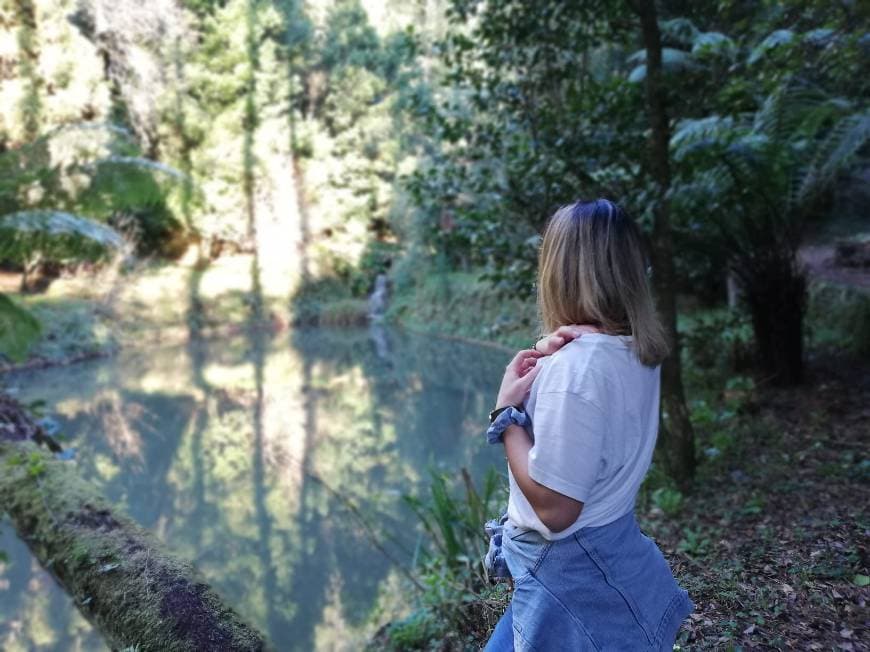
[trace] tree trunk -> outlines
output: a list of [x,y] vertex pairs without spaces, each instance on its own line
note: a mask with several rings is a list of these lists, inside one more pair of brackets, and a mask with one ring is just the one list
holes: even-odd
[[695,451],[694,436],[685,401],[680,364],[680,348],[677,329],[675,277],[672,236],[669,220],[669,206],[667,195],[671,179],[669,160],[670,129],[666,109],[666,97],[661,77],[662,65],[662,46],[654,0],[634,0],[633,7],[640,17],[643,40],[646,52],[646,101],[651,130],[649,157],[649,167],[656,186],[657,197],[653,212],[652,253],[654,270],[653,282],[658,308],[672,346],[672,352],[662,365],[662,436],[664,458],[670,474],[680,487],[687,488],[693,478],[695,469]]
[[92,484],[79,476],[73,464],[56,458],[36,443],[46,437],[12,398],[0,396],[0,504],[43,567],[50,571],[73,598],[80,612],[100,631],[113,650],[133,646],[138,650],[181,651],[219,650],[252,651],[268,649],[263,635],[245,624],[198,575],[190,564],[171,555],[160,542],[131,519],[113,509]]
[[756,343],[756,355],[760,368],[766,379],[779,386],[789,386],[801,383],[803,368],[803,318],[805,313],[807,292],[805,275],[790,262],[754,275],[746,283],[744,289],[746,302],[750,311]]

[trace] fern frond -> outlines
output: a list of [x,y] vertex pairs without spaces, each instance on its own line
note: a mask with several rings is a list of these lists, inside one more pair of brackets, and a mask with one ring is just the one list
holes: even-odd
[[697,34],[692,43],[691,53],[698,57],[713,55],[719,56],[724,55],[732,55],[737,52],[737,47],[734,41],[726,35],[719,32],[702,32]]
[[189,178],[181,172],[170,166],[144,158],[129,156],[109,156],[84,165],[79,168],[91,177],[90,185],[77,198],[78,203],[86,213],[97,215],[105,215],[120,211],[133,211],[162,204],[168,192],[166,181],[170,183],[189,182]]
[[682,17],[672,19],[659,22],[659,27],[663,36],[668,40],[689,46],[693,43],[699,33],[699,29],[695,25],[689,18]]
[[728,116],[711,115],[707,117],[698,119],[683,119],[678,122],[671,137],[670,146],[676,160],[682,160],[691,152],[696,150],[699,146],[726,145],[737,136],[737,126],[734,119]]
[[814,146],[814,152],[808,164],[800,168],[794,190],[789,198],[791,206],[799,206],[809,201],[821,191],[830,185],[837,173],[846,167],[857,153],[870,139],[870,113],[850,115],[840,120],[829,131],[823,139]]
[[795,37],[793,30],[784,29],[774,31],[770,34],[752,50],[747,60],[748,64],[752,65],[767,55],[768,52],[784,45],[791,43]]
[[[684,50],[680,50],[672,48],[662,48],[662,67],[665,72],[674,73],[697,68],[697,64],[694,60],[691,53]],[[629,57],[629,63],[639,61],[644,62],[636,66],[629,74],[628,81],[634,83],[638,83],[644,80],[646,76],[646,54],[645,50],[640,50]]]
[[755,114],[752,127],[754,131],[766,133],[777,138],[785,139],[796,133],[807,118],[808,112],[824,110],[824,106],[830,98],[818,88],[794,80],[790,80],[777,87],[775,91],[766,97],[759,109]]
[[803,36],[803,42],[819,47],[822,47],[833,41],[837,40],[838,38],[834,30],[830,28],[817,28],[806,32]]
[[687,181],[675,182],[672,187],[670,196],[674,200],[675,204],[687,210],[706,210],[716,207],[734,188],[734,179],[724,166],[716,166],[695,171]]
[[95,166],[108,165],[116,165],[129,166],[138,170],[156,172],[170,177],[179,181],[190,181],[189,177],[182,172],[175,168],[166,164],[141,157],[127,156],[118,156],[114,155],[99,160],[95,162]]
[[18,262],[25,262],[37,254],[47,259],[62,261],[81,259],[94,260],[104,257],[111,251],[121,248],[124,242],[122,237],[109,227],[84,217],[60,211],[40,210],[28,210],[0,216],[0,260],[12,260]]

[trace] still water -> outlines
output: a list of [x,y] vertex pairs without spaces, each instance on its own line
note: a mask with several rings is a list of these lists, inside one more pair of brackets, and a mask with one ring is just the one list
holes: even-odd
[[[401,495],[425,492],[430,468],[454,472],[466,466],[478,480],[492,464],[501,469],[502,456],[484,443],[483,428],[509,354],[496,349],[384,330],[293,331],[273,337],[258,335],[156,350],[124,352],[116,357],[6,377],[1,381],[24,401],[44,399],[82,474],[96,482],[108,497],[180,555],[194,561],[204,576],[245,618],[266,632],[279,650],[356,650],[401,601],[402,567],[409,568],[421,534]],[[104,644],[16,536],[8,523],[0,521],[0,548],[9,558],[0,565],[0,650],[104,650]]]

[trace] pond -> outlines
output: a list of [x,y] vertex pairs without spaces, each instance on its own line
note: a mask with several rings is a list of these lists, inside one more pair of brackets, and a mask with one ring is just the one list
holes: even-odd
[[[128,351],[111,358],[8,376],[2,381],[24,401],[44,400],[82,474],[96,482],[108,497],[180,555],[194,561],[205,577],[244,617],[265,632],[280,650],[357,650],[401,598],[402,570],[410,567],[422,534],[401,495],[426,492],[431,468],[456,472],[465,466],[478,481],[493,464],[501,471],[504,457],[484,443],[483,430],[508,353],[497,349],[383,329],[362,330],[298,330],[272,337],[260,334],[146,351]],[[0,565],[0,647],[4,650],[102,650],[106,646],[5,522],[0,522],[0,548],[9,559]]]

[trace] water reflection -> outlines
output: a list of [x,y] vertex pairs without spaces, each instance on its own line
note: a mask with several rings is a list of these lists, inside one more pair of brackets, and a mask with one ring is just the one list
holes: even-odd
[[[501,457],[482,443],[482,425],[508,355],[501,351],[385,330],[296,331],[273,340],[260,335],[170,349],[125,354],[116,358],[8,378],[25,400],[44,398],[78,451],[76,464],[115,501],[182,555],[195,561],[205,576],[245,617],[265,630],[280,650],[353,649],[377,627],[378,598],[391,595],[419,537],[400,494],[424,486],[430,465],[454,470],[466,465],[478,476]],[[0,526],[0,549],[9,553],[9,563],[0,565],[0,648],[7,650],[100,649],[98,639],[6,525]]]

